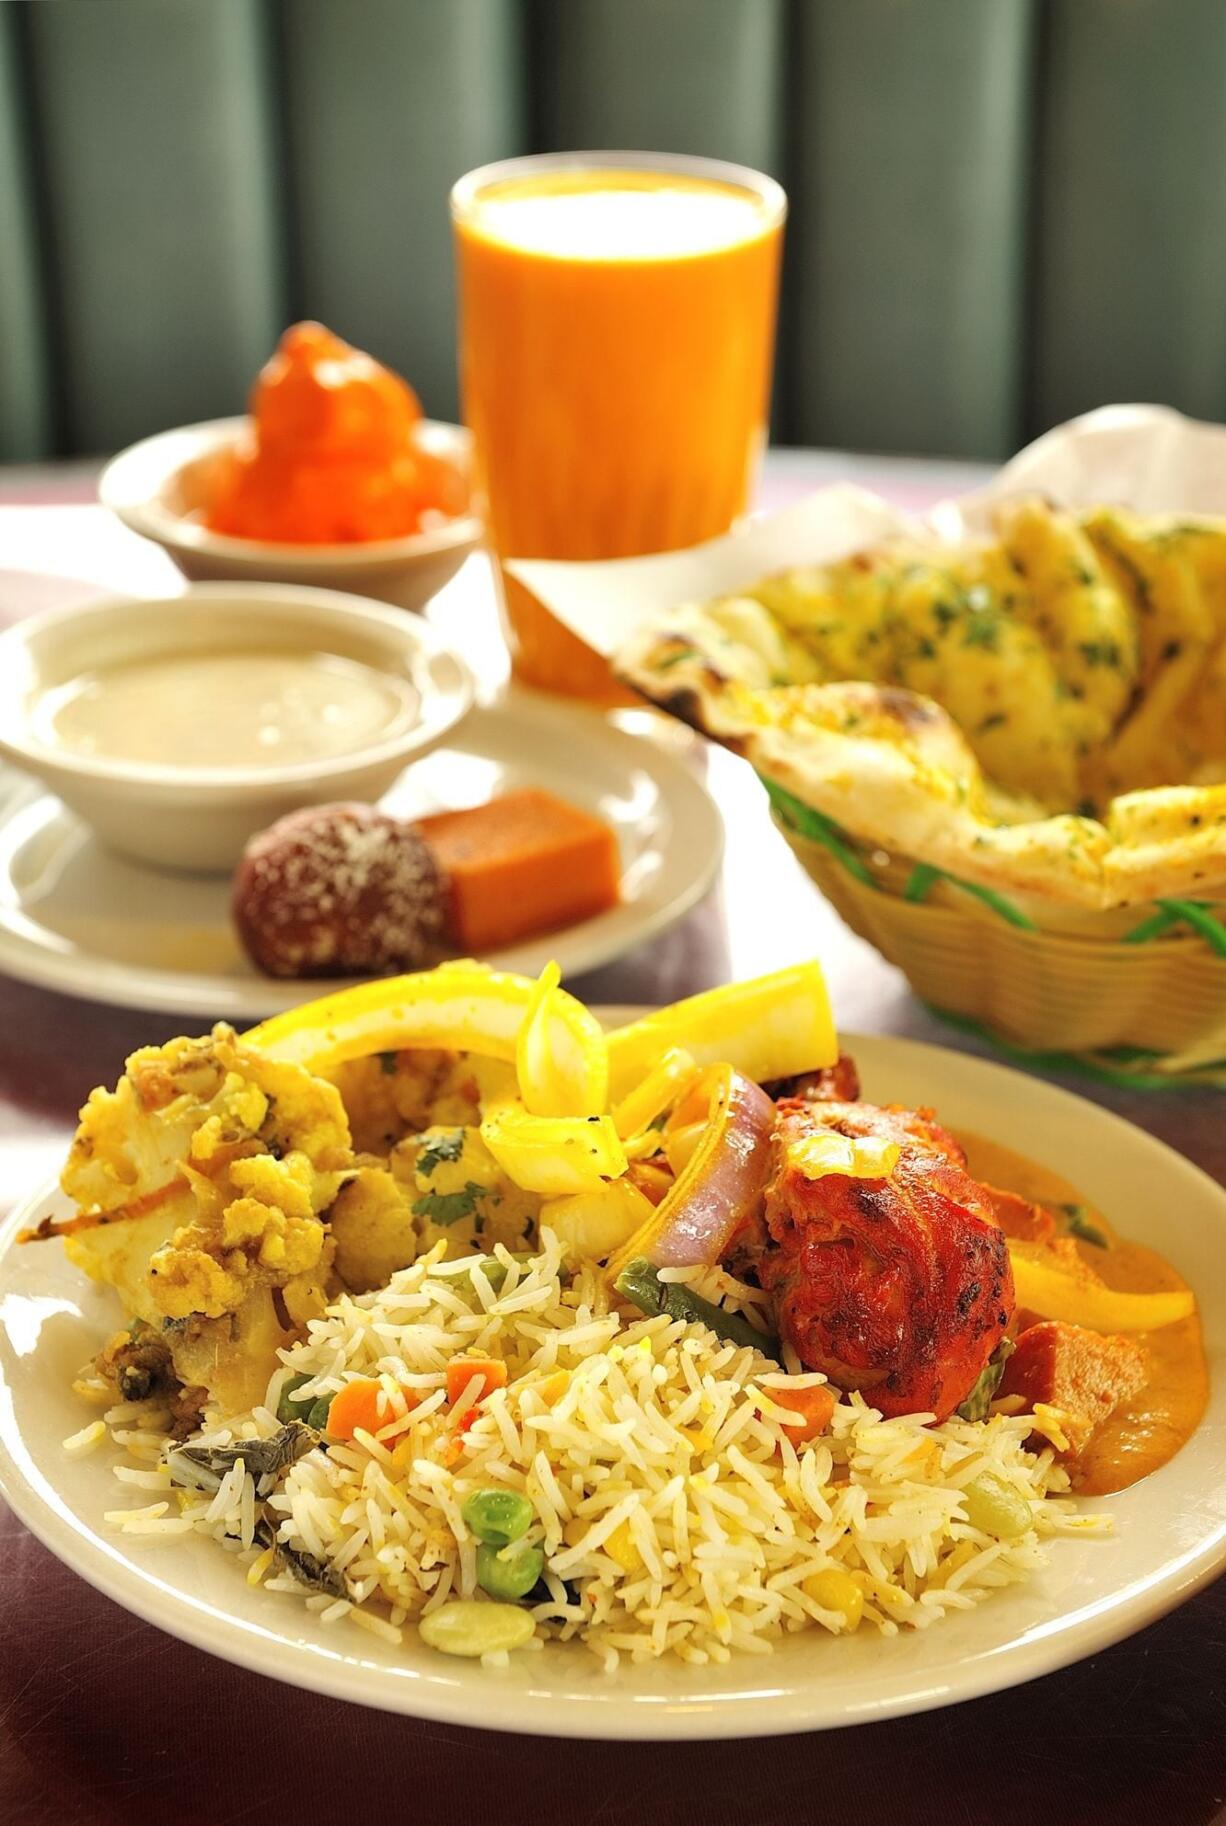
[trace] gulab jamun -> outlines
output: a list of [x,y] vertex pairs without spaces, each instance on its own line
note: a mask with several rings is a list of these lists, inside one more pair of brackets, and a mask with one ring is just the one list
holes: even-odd
[[232,911],[239,936],[254,965],[269,976],[286,978],[376,974],[433,965],[445,954],[446,881],[431,852],[413,827],[369,805],[348,803],[308,808],[288,814],[249,841],[234,877]]

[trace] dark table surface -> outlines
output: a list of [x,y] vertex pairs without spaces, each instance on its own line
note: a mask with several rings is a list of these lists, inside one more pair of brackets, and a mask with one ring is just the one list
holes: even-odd
[[[820,1819],[1008,1826],[1046,1816],[1084,1825],[1198,1826],[1226,1817],[1226,1580],[1132,1639],[1066,1671],[986,1699],[907,1720],[766,1742],[638,1746],[517,1738],[396,1718],[313,1696],[230,1667],[139,1622],[72,1576],[0,1504],[0,1826],[103,1826],[164,1817],[182,1826],[418,1820],[436,1826],[590,1821],[591,1826],[780,1826]],[[734,758],[695,751],[729,827],[725,868],[711,896],[673,930],[572,986],[590,1002],[658,1002],[816,953],[823,959],[842,1028],[903,1035],[988,1053],[942,1027],[911,997],[901,976],[846,930],[812,887],[762,813],[760,790]],[[116,1078],[126,1052],[184,1029],[182,1020],[79,1003],[0,978],[0,1210],[58,1168],[78,1104],[95,1083]],[[0,619],[107,587],[155,592],[174,578],[159,556],[81,504],[81,483],[59,489],[69,504],[0,507]],[[1139,1123],[1226,1183],[1226,1106],[1219,1091],[1128,1092],[1068,1080],[1071,1087]],[[970,478],[915,465],[868,466],[794,453],[768,471],[768,494],[778,501],[847,470],[909,504],[922,504]],[[475,559],[431,613],[466,639],[490,647],[488,579]],[[51,493],[36,480],[23,483],[26,504]]]

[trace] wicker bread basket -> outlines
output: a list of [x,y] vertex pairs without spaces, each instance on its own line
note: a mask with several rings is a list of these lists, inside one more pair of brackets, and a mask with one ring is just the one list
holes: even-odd
[[1171,902],[1082,917],[1077,933],[1042,928],[1042,912],[1010,903],[910,861],[860,847],[855,839],[770,787],[775,823],[812,879],[850,927],[903,971],[916,993],[936,1010],[982,1027],[994,1037],[1018,1049],[1098,1056],[1123,1048],[1155,1056],[1148,1062],[1171,1075],[1226,1059],[1226,926],[1219,922],[1226,904]]

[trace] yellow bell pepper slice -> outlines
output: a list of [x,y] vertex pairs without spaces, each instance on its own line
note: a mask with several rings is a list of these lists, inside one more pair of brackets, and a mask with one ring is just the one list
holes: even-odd
[[[607,1039],[598,1021],[582,1004],[567,996],[561,1006],[560,971],[556,962],[550,962],[542,973],[527,1014],[519,1030],[516,1047],[516,1068],[521,1101],[530,1113],[544,1117],[586,1116],[604,1112],[608,1091]],[[564,1035],[564,1044],[559,1048],[559,1037]]]
[[892,1172],[900,1156],[900,1145],[880,1137],[849,1137],[831,1130],[812,1134],[791,1144],[788,1149],[788,1161],[810,1180],[835,1175],[867,1179],[886,1179]]
[[479,1128],[483,1142],[508,1177],[522,1189],[552,1198],[592,1191],[625,1173],[628,1164],[623,1147],[610,1117],[541,1117],[510,1104],[499,1106],[486,1115]]
[[1010,1238],[1009,1249],[1017,1306],[1037,1313],[1041,1318],[1076,1324],[1104,1334],[1149,1332],[1188,1318],[1195,1312],[1195,1297],[1189,1289],[1145,1294],[1114,1291],[1095,1278],[1065,1271],[1032,1244]]
[[671,1046],[684,1047],[700,1066],[726,1062],[757,1084],[834,1064],[838,1056],[838,1041],[820,965],[813,961],[745,982],[712,990],[654,1012],[610,1034],[608,1044],[611,1091],[614,1101],[624,1099]]
[[625,1095],[612,1111],[614,1123],[620,1136],[627,1141],[640,1136],[661,1113],[678,1101],[696,1074],[698,1067],[693,1055],[679,1047],[669,1047],[643,1080]]
[[[244,1035],[245,1042],[270,1057],[321,1073],[347,1060],[383,1051],[430,1048],[465,1051],[516,1063],[520,1031],[539,993],[539,985],[525,976],[495,971],[473,961],[459,961],[428,971],[372,981],[314,1000],[264,1022]],[[581,1114],[598,1113],[605,1107],[607,1062],[604,1047],[593,1042],[594,1017],[574,998],[555,986],[542,1019],[557,1085],[565,1085],[573,1107]]]

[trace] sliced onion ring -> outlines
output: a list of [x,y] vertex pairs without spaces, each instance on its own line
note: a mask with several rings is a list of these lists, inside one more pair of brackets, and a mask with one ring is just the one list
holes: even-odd
[[716,1264],[725,1253],[736,1231],[755,1208],[763,1193],[772,1165],[770,1144],[775,1112],[772,1101],[760,1087],[725,1063],[704,1070],[672,1117],[686,1126],[705,1108],[706,1128],[698,1147],[649,1221],[611,1259],[605,1272],[611,1286],[631,1259],[643,1258],[657,1268]]

